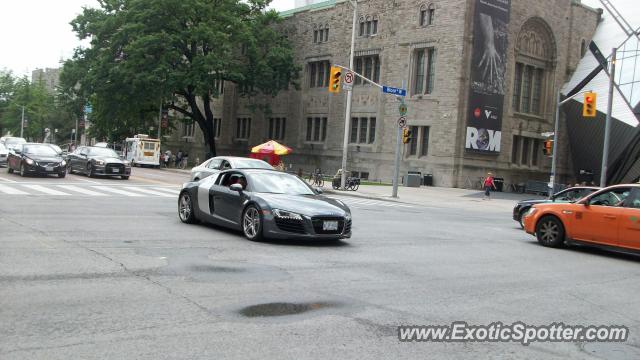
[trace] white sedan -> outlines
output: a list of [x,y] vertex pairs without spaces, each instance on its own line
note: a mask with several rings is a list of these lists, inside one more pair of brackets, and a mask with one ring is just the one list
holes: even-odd
[[197,181],[224,170],[235,169],[273,169],[273,167],[265,161],[257,159],[242,157],[219,156],[206,160],[201,164],[191,169],[191,181]]

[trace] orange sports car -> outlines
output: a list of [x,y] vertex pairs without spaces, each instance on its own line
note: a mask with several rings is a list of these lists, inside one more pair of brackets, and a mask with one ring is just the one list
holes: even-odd
[[560,247],[567,241],[571,242],[602,245],[634,250],[640,250],[640,184],[628,184],[611,186],[593,193],[574,203],[550,203],[534,205],[525,215],[524,224],[526,232],[536,236],[541,245],[551,247]]

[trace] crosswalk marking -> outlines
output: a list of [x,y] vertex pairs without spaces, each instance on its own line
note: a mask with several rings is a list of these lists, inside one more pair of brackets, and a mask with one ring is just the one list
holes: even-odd
[[107,196],[107,194],[102,193],[94,191],[88,189],[73,185],[56,185],[59,187],[70,191],[75,192],[86,195],[95,196]]
[[157,191],[141,187],[135,187],[125,186],[126,189],[140,192],[148,194],[155,195],[163,197],[175,197],[175,195],[164,192]]
[[130,192],[113,187],[101,186],[92,186],[92,188],[99,190],[127,196],[136,197],[140,197],[144,196],[143,194]]
[[14,195],[27,195],[29,194],[25,192],[14,188],[9,186],[1,185],[0,183],[0,192],[7,194]]
[[370,199],[366,198],[358,198],[336,197],[331,197],[341,201],[350,206],[358,207],[361,206],[363,207],[368,206],[394,207],[413,208],[414,206],[412,205],[395,202]]
[[66,196],[71,195],[71,194],[52,189],[39,185],[23,185],[21,186],[25,187],[50,195],[62,196]]
[[178,195],[180,192],[180,190],[173,188],[164,187],[160,187],[158,188],[154,188],[155,190],[164,191],[170,193],[174,195]]

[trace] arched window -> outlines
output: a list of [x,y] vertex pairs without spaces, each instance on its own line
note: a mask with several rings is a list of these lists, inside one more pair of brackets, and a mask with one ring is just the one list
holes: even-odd
[[426,4],[422,4],[420,7],[419,12],[419,25],[422,26],[426,26],[427,24],[427,18],[428,14],[427,11],[428,9]]
[[435,6],[434,4],[430,4],[427,11],[427,25],[432,25],[434,24],[435,12]]
[[512,98],[512,111],[519,113],[541,115],[545,114],[545,106],[548,93],[552,90],[552,84],[554,64],[556,57],[556,44],[550,28],[545,21],[539,18],[531,18],[525,22],[520,31],[516,43],[516,57],[514,77],[514,84]]
[[428,7],[425,3],[420,6],[419,19],[419,24],[420,26],[424,26],[433,25],[434,18],[435,14],[435,5],[433,4],[429,4]]
[[374,16],[361,17],[359,21],[360,25],[359,30],[359,36],[369,36],[377,34],[378,30],[378,17],[374,15]]
[[329,29],[329,25],[328,23],[326,24],[314,24],[313,27],[314,27],[313,34],[313,43],[321,43],[326,42],[328,41]]

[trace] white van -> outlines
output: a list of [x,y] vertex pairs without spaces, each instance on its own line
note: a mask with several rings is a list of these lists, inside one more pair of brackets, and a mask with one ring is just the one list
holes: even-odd
[[141,165],[148,165],[156,167],[159,167],[160,163],[160,140],[149,138],[148,135],[143,134],[139,134],[131,138],[127,138],[125,141],[124,155],[125,159],[130,161],[132,166]]

